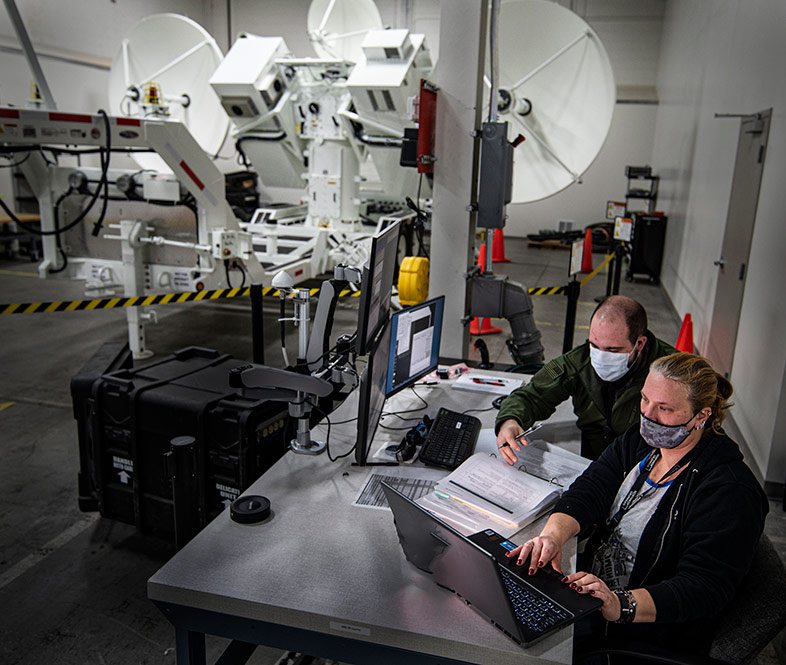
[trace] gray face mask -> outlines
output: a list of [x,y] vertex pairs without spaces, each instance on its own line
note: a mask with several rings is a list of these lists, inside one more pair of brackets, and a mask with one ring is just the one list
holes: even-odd
[[684,424],[671,426],[658,423],[640,413],[640,433],[642,437],[648,445],[654,448],[658,448],[671,449],[676,447],[686,440],[693,428],[687,427],[695,415]]

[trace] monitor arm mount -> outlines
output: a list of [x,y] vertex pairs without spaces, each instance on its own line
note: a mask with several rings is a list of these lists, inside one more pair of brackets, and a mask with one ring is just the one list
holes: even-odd
[[309,415],[320,397],[327,397],[333,393],[335,386],[325,379],[282,369],[278,369],[260,365],[248,364],[230,370],[230,386],[250,390],[255,397],[276,401],[288,401],[289,415],[297,420],[297,433],[290,443],[290,449],[297,453],[315,455],[325,451],[325,443],[311,440]]
[[359,284],[361,280],[361,269],[339,265],[334,268],[334,278],[323,281],[312,327],[311,335],[306,354],[309,371],[314,372],[326,366],[328,353],[330,349],[330,338],[336,305],[341,292],[348,287],[350,283]]
[[321,288],[313,327],[309,338],[310,303],[311,293],[307,288],[294,289],[291,277],[283,271],[274,276],[273,286],[279,289],[282,305],[287,297],[291,297],[295,306],[295,315],[291,318],[280,317],[279,322],[293,321],[298,328],[298,360],[294,371],[270,368],[266,366],[249,365],[238,369],[233,379],[237,387],[266,391],[265,398],[289,402],[289,415],[297,420],[297,435],[290,443],[290,449],[297,453],[315,455],[325,451],[325,443],[310,439],[310,414],[320,398],[328,398],[345,387],[354,388],[358,382],[357,372],[346,366],[348,360],[347,345],[339,342],[336,356],[331,359],[329,342],[336,304],[339,296],[349,283],[360,281],[360,270],[338,265],[334,270],[334,278],[324,281]]

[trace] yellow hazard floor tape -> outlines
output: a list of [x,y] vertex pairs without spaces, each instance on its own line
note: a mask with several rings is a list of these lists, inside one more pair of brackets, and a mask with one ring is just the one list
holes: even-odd
[[615,253],[610,253],[606,258],[599,266],[590,273],[581,281],[580,286],[583,287],[592,279],[607,265],[613,260],[616,255]]
[[[86,300],[27,303],[0,304],[0,315],[9,314],[25,314],[70,311],[100,310],[129,307],[191,302],[232,298],[239,297],[248,297],[251,291],[250,287],[237,288],[161,294],[157,295]],[[279,297],[280,291],[272,287],[262,287],[262,296]],[[340,293],[340,297],[358,297],[360,292],[346,289]],[[319,292],[318,288],[309,289],[310,296],[316,296]]]
[[[0,315],[46,313],[68,311],[101,310],[129,307],[191,302],[249,296],[251,291],[250,287],[173,293],[145,296],[125,297],[85,300],[0,304]],[[551,286],[549,287],[534,287],[527,290],[530,295],[565,295],[566,286]],[[610,254],[596,269],[581,281],[580,286],[584,286],[593,278],[614,258],[615,254]],[[263,297],[280,297],[280,291],[272,287],[262,287]],[[339,297],[359,297],[360,292],[346,289],[339,293]],[[313,297],[319,293],[320,288],[311,288],[308,293]]]

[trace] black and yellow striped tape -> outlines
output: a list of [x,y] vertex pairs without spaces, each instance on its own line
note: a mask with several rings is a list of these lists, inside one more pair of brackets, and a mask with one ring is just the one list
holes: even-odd
[[550,287],[536,287],[528,289],[528,293],[531,295],[564,295],[566,292],[566,286],[552,286]]
[[[24,314],[75,311],[101,310],[128,307],[180,303],[241,297],[248,297],[251,291],[250,287],[238,288],[172,293],[146,296],[120,297],[88,300],[27,303],[0,304],[0,315],[11,314]],[[280,297],[280,291],[272,287],[263,287],[262,296]],[[360,292],[347,289],[339,293],[340,297],[358,297]],[[318,295],[320,288],[308,289],[311,296]]]
[[[70,301],[0,304],[0,315],[100,310],[129,307],[180,303],[250,296],[251,287],[235,288],[161,294],[157,295]],[[527,290],[530,295],[565,295],[567,286],[551,286],[547,287],[534,287]],[[594,277],[615,257],[611,255],[581,282],[582,287]],[[280,291],[272,287],[262,287],[263,297],[280,297]],[[359,297],[361,292],[346,289],[339,293],[339,297]],[[311,297],[318,295],[320,288],[311,288],[309,292]]]

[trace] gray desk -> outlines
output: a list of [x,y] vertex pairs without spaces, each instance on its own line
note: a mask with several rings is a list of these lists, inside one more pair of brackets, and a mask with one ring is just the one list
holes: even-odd
[[[249,489],[247,494],[262,494],[271,500],[273,513],[267,521],[254,526],[234,523],[226,512],[221,514],[148,581],[148,594],[177,629],[177,663],[204,663],[204,633],[235,639],[227,651],[244,657],[257,643],[350,663],[448,665],[455,663],[518,665],[525,663],[570,663],[572,630],[566,629],[524,650],[403,558],[390,511],[351,506],[370,469],[351,466],[352,456],[331,464],[325,455],[314,457],[287,454]],[[427,413],[434,414],[440,405],[459,410],[490,404],[490,396],[439,387],[417,389],[430,403]],[[354,424],[331,428],[331,448],[334,455],[344,452],[354,440]],[[408,390],[395,397],[385,410],[403,410],[418,401]],[[330,418],[336,422],[353,416],[351,399]],[[487,427],[492,425],[496,410],[477,414]],[[567,551],[572,563],[575,553]]]

